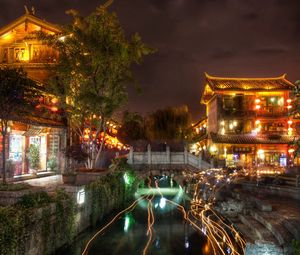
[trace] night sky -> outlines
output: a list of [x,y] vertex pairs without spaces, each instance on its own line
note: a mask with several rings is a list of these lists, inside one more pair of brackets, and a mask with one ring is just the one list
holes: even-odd
[[[110,9],[117,12],[122,25],[128,34],[139,32],[145,42],[158,50],[154,55],[146,57],[142,66],[135,68],[136,76],[141,85],[143,93],[139,97],[132,88],[130,92],[129,110],[147,113],[166,106],[174,106],[184,104],[188,105],[195,120],[203,115],[204,107],[199,103],[203,86],[204,71],[217,76],[246,77],[263,77],[278,76],[284,73],[288,74],[287,78],[293,82],[300,78],[300,0],[116,0]],[[23,5],[35,6],[37,16],[44,18],[48,21],[58,24],[64,24],[71,21],[70,17],[65,14],[65,10],[72,8],[79,10],[85,15],[92,11],[104,1],[94,0],[34,0],[30,1],[14,0],[0,0],[0,27],[25,13]]]

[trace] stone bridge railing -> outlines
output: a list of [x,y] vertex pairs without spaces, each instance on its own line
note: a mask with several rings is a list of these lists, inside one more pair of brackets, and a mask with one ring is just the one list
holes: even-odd
[[201,156],[196,156],[188,152],[186,147],[183,152],[171,152],[169,146],[166,147],[166,151],[160,152],[156,152],[152,151],[149,144],[146,152],[134,152],[132,146],[128,155],[127,156],[129,164],[134,165],[155,165],[178,166],[190,166],[195,169],[204,170],[211,168],[211,164],[203,160]]

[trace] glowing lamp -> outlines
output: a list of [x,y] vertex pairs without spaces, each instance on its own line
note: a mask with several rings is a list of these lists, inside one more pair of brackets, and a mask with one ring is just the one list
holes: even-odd
[[256,120],[255,123],[256,125],[260,124],[260,120]]
[[259,104],[261,100],[259,99],[255,99],[255,103],[258,104]]
[[258,110],[262,107],[260,105],[256,105],[255,109],[256,108]]
[[58,110],[58,108],[56,107],[51,107],[51,111],[53,112],[57,112]]
[[257,152],[257,154],[264,154],[264,150],[263,149],[259,149]]
[[287,151],[291,154],[295,151],[293,148],[291,148]]
[[291,99],[287,99],[287,103],[290,104],[292,100]]
[[290,109],[293,107],[290,105],[288,105],[287,108]]
[[51,101],[54,105],[55,104],[58,102],[58,99],[56,98],[52,98]]
[[130,183],[130,179],[128,175],[127,174],[126,172],[123,176],[123,177],[125,184],[129,185]]
[[223,126],[225,125],[225,121],[223,119],[220,124]]
[[291,120],[289,120],[288,123],[290,125],[294,122]]
[[85,199],[85,193],[84,189],[82,189],[78,191],[77,196],[77,204],[79,204],[79,205],[84,203]]
[[60,36],[62,37],[58,38],[58,40],[64,42],[66,37],[67,36]]
[[166,205],[166,200],[163,196],[160,200],[159,206],[162,210]]
[[217,149],[215,145],[212,145],[210,149],[211,152],[214,153],[218,150]]

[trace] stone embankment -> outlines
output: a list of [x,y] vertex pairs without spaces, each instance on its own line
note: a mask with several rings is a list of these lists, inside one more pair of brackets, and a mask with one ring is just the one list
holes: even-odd
[[286,198],[283,199],[277,196],[268,196],[258,192],[249,192],[239,188],[230,187],[218,194],[219,199],[216,208],[221,214],[230,220],[243,235],[247,242],[245,254],[250,255],[266,254],[271,255],[284,255],[293,254],[292,241],[295,240],[300,240],[300,205],[299,201]]

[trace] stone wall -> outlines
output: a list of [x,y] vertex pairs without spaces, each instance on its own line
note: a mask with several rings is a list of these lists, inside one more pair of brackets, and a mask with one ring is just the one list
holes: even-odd
[[[61,200],[64,202],[55,202],[42,207],[23,210],[13,207],[2,207],[15,213],[0,214],[9,217],[5,220],[1,219],[0,223],[0,228],[2,228],[1,237],[6,238],[10,238],[10,234],[16,232],[13,237],[16,243],[11,246],[7,246],[5,242],[0,242],[0,254],[7,254],[7,250],[10,250],[10,254],[15,254],[19,255],[28,254],[32,255],[49,254],[54,254],[56,250],[69,242],[76,236],[90,226],[96,222],[91,219],[101,220],[104,216],[108,214],[113,210],[122,207],[129,193],[125,193],[125,187],[123,183],[120,187],[115,187],[119,177],[110,176],[105,180],[110,180],[114,178],[114,182],[103,183],[106,194],[99,194],[99,188],[101,191],[102,183],[98,179],[95,183],[98,185],[96,190],[92,189],[88,186],[64,186],[65,190],[62,194],[68,193],[69,199]],[[98,198],[98,207],[95,211],[94,205]],[[12,224],[5,226],[1,224],[6,224],[7,221]]]

